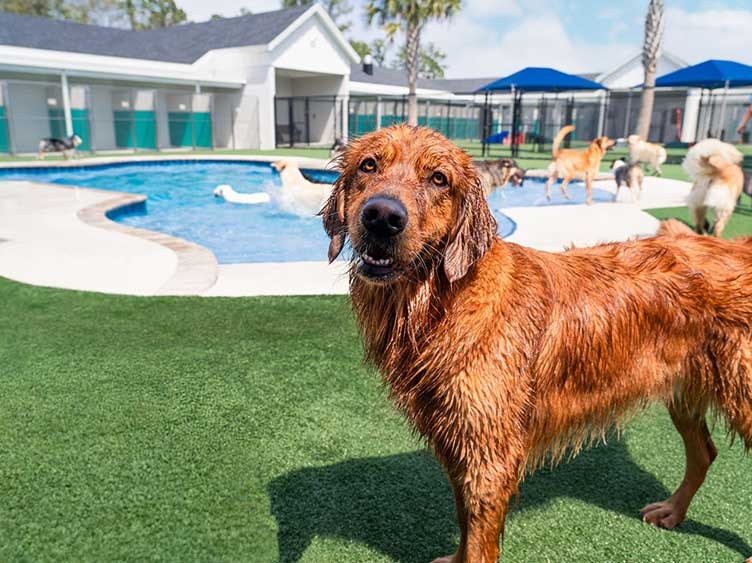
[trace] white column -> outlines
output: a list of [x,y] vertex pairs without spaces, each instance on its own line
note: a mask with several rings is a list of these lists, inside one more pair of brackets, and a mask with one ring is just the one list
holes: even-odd
[[381,129],[382,109],[382,101],[380,96],[377,96],[376,101],[375,120],[376,118],[376,130]]
[[61,74],[61,83],[64,113],[66,134],[69,137],[73,135],[73,131],[70,96],[66,72],[64,70]]
[[606,116],[605,114],[606,110],[607,95],[607,91],[600,91],[599,94],[599,101],[600,103],[598,120],[597,135],[602,137],[604,129]]
[[681,141],[687,143],[695,142],[700,108],[700,89],[689,89],[687,92],[685,102],[682,123],[682,128]]
[[720,112],[720,116],[716,130],[716,138],[721,139],[725,119],[726,107],[727,96],[729,88],[729,81],[727,80],[723,91],[723,95]]

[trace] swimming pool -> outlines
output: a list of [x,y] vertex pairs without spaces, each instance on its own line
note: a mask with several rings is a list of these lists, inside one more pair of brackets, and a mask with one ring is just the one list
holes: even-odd
[[[204,246],[215,254],[219,263],[314,261],[326,260],[328,241],[318,217],[303,217],[282,212],[273,204],[251,205],[233,204],[213,196],[213,189],[220,184],[229,184],[239,192],[248,193],[262,191],[274,192],[280,185],[279,176],[268,163],[208,160],[188,160],[184,161],[156,161],[89,166],[21,168],[0,169],[0,180],[30,180],[141,194],[147,197],[146,205],[127,208],[126,212],[111,212],[110,218],[125,225],[166,233]],[[506,207],[537,205],[548,205],[543,196],[542,182],[527,179],[523,188],[510,187],[494,192],[489,199],[501,236],[507,236],[515,230],[515,223],[501,211]],[[554,189],[552,204],[584,202],[584,188],[574,184],[569,188],[574,201],[565,201],[558,189]],[[337,175],[333,171],[305,170],[320,181],[333,182]],[[612,197],[609,193],[594,189],[594,200],[603,201]]]

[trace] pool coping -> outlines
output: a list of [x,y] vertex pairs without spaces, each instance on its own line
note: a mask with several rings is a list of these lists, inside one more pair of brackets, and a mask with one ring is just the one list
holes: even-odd
[[214,161],[225,161],[267,163],[276,162],[282,160],[289,160],[297,162],[301,167],[323,170],[334,170],[330,166],[332,160],[298,156],[280,155],[191,155],[190,154],[173,154],[129,156],[88,157],[84,159],[57,160],[53,161],[39,160],[0,162],[0,170],[36,168],[71,168],[105,166],[115,164],[135,164],[147,162],[154,163],[169,162]]
[[93,227],[137,237],[163,246],[174,252],[177,257],[177,265],[173,274],[153,295],[169,296],[200,295],[216,284],[218,276],[218,265],[215,255],[208,249],[195,243],[156,231],[133,227],[116,222],[108,217],[109,213],[132,206],[143,205],[147,199],[145,195],[97,190],[110,194],[115,192],[116,196],[98,203],[78,210],[77,217],[86,224]]

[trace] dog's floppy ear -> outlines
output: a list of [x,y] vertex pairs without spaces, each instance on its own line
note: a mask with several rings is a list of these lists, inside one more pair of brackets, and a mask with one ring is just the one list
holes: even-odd
[[345,188],[346,182],[345,175],[342,173],[334,184],[329,198],[322,209],[319,213],[323,218],[324,229],[330,238],[330,243],[328,253],[328,258],[330,263],[336,259],[342,250],[346,238],[345,197]]
[[449,281],[453,282],[463,277],[474,263],[489,249],[496,236],[497,225],[485,199],[480,179],[474,173],[468,180],[468,188],[464,195],[464,199],[460,207],[455,228],[451,234],[447,244],[444,260],[444,271]]

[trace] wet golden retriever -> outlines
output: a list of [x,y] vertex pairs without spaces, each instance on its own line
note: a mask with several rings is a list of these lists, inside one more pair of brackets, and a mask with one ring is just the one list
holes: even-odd
[[571,199],[566,189],[570,181],[574,179],[584,179],[587,193],[586,200],[588,205],[592,205],[592,183],[599,170],[600,164],[605,152],[615,146],[615,141],[604,136],[597,137],[584,151],[569,149],[560,149],[559,146],[566,135],[575,130],[575,126],[567,125],[561,129],[554,139],[552,150],[553,159],[547,168],[548,179],[545,185],[547,199],[551,200],[550,188],[552,183],[563,177],[561,190],[566,199]]
[[642,517],[653,525],[671,528],[681,523],[716,454],[705,420],[706,412],[719,413],[748,447],[752,446],[752,238],[730,241],[698,236],[675,224],[655,238],[549,254],[502,241],[469,156],[434,130],[398,125],[353,140],[339,161],[341,174],[321,215],[330,238],[329,259],[335,259],[349,236],[352,251],[350,286],[352,304],[362,333],[366,357],[379,368],[396,404],[432,447],[453,487],[460,532],[458,552],[438,561],[495,563],[509,502],[524,475],[548,458],[559,459],[568,447],[576,451],[593,436],[598,437],[649,400],[665,401],[686,448],[686,477],[671,497],[645,506]]

